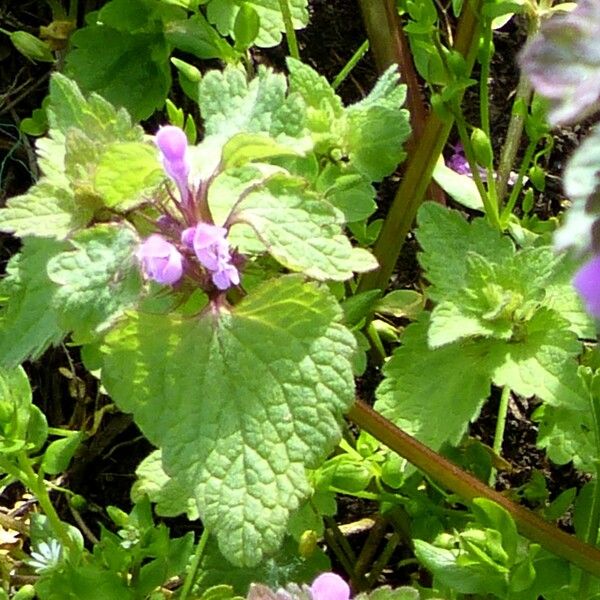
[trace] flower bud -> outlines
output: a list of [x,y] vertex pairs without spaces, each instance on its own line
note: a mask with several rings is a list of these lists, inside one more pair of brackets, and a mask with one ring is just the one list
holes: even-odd
[[188,144],[186,135],[183,130],[177,127],[168,125],[160,128],[156,135],[155,140],[156,144],[160,151],[162,156],[162,163],[166,173],[176,184],[180,192],[182,202],[187,202],[189,193],[188,186],[188,179],[190,168],[187,153]]
[[54,62],[54,57],[49,47],[46,43],[35,36],[24,31],[16,31],[10,34],[11,41],[17,50],[27,58],[32,61]]

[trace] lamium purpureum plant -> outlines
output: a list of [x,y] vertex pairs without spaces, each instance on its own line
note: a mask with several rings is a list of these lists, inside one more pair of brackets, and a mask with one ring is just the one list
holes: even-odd
[[28,193],[11,199],[0,213],[0,229],[22,237],[22,251],[9,262],[1,287],[0,352],[4,366],[13,366],[70,336],[119,409],[132,413],[138,426],[160,451],[161,467],[182,497],[191,499],[206,529],[215,535],[224,556],[236,564],[255,565],[278,549],[286,533],[289,516],[312,494],[305,469],[317,467],[340,438],[340,418],[354,400],[353,368],[358,352],[354,334],[345,326],[339,300],[324,282],[346,282],[351,288],[353,275],[377,267],[367,249],[352,245],[343,228],[347,222],[359,227],[375,209],[372,184],[392,172],[403,157],[402,144],[409,132],[403,89],[393,68],[384,74],[369,97],[346,108],[325,80],[301,62],[289,60],[290,80],[262,67],[252,81],[236,66],[205,74],[197,90],[205,137],[199,145],[190,147],[182,130],[166,125],[150,138],[126,115],[95,94],[86,98],[72,81],[58,74],[52,78],[48,111],[50,134],[37,142],[42,178]]

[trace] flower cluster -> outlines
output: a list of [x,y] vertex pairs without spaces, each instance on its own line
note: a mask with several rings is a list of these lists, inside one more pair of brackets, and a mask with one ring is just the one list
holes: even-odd
[[195,211],[193,193],[189,185],[190,163],[187,151],[187,140],[184,132],[179,128],[170,126],[160,128],[156,136],[156,143],[161,154],[161,159],[164,170],[177,186],[180,196],[180,208],[186,222],[182,224],[169,215],[164,215],[156,222],[162,232],[150,235],[139,247],[136,254],[144,272],[147,277],[161,284],[172,285],[180,281],[186,271],[192,273],[198,272],[193,267],[193,260],[197,260],[209,276],[212,283],[218,290],[224,291],[240,282],[239,272],[226,237],[228,232],[226,228],[216,226],[199,220]]

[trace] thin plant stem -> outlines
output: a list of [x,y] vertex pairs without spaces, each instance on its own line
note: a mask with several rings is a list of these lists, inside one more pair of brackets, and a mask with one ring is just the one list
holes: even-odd
[[367,38],[361,45],[342,69],[335,78],[331,86],[334,90],[337,89],[346,78],[369,49],[369,41]]
[[31,490],[36,498],[52,529],[62,545],[72,553],[76,553],[77,549],[74,541],[70,534],[66,525],[59,517],[52,503],[46,487],[46,484],[41,474],[36,474],[31,465],[30,459],[25,452],[20,452],[18,458],[19,468],[23,476],[21,480],[23,484]]
[[514,503],[479,480],[413,438],[358,399],[347,415],[355,424],[375,437],[427,475],[436,480],[443,486],[462,497],[467,503],[480,496],[500,505],[511,514],[521,534],[542,545],[549,551],[567,560],[596,577],[600,577],[600,550],[560,530],[526,508]]
[[537,141],[530,141],[526,150],[518,172],[517,180],[514,185],[508,200],[502,211],[500,219],[504,227],[507,224],[522,189],[526,169],[531,162],[537,146]]
[[296,59],[300,60],[300,57],[297,40],[293,24],[289,0],[279,0],[279,4],[283,19],[286,33],[286,37],[290,56]]
[[[505,385],[502,390],[495,429],[493,444],[493,449],[496,455],[501,456],[508,411],[510,396],[510,387]],[[496,469],[492,468],[489,480],[490,487],[495,484],[496,476]]]
[[527,111],[532,95],[532,88],[526,76],[522,74],[515,93],[515,98],[507,131],[506,139],[502,148],[497,174],[497,200],[500,207],[506,197],[508,182],[511,170],[514,164],[521,140]]
[[201,561],[203,557],[208,540],[210,536],[209,530],[205,526],[198,543],[189,569],[186,575],[180,596],[179,595],[180,600],[187,600],[189,594],[197,577],[198,570],[199,570]]
[[68,14],[69,19],[75,21],[76,21],[78,13],[79,4],[79,0],[70,0]]
[[387,542],[383,550],[372,566],[369,573],[367,580],[370,588],[375,585],[379,576],[390,560],[393,553],[401,540],[401,536],[398,532],[394,532],[387,541]]
[[[592,500],[589,518],[584,538],[584,541],[595,546],[598,541],[598,535],[600,524],[600,460],[595,460],[595,477]],[[591,414],[594,424],[594,433],[596,449],[596,456],[600,456],[600,398],[591,388],[589,392]],[[579,597],[583,599],[587,598],[591,579],[589,572],[583,572],[579,584]]]
[[50,7],[52,12],[52,16],[53,20],[62,20],[66,18],[66,14],[64,9],[59,0],[46,0],[46,2]]
[[[498,207],[488,190],[484,186],[480,175],[478,166],[472,144],[467,131],[466,122],[459,106],[454,106],[456,124],[463,146],[466,158],[471,170],[473,180],[478,190],[484,206],[486,216],[491,225],[497,229],[501,230],[502,228],[498,212]],[[494,176],[492,173],[492,181]]]
[[[453,125],[453,119],[441,120],[435,113],[431,113],[427,119],[422,134],[414,150],[409,156],[403,178],[397,191],[374,248],[374,253],[381,268],[363,275],[359,282],[357,293],[372,289],[385,289],[392,274],[406,237],[411,228],[418,209],[430,184],[432,173]],[[463,55],[467,64],[467,73],[470,72],[474,63],[479,39],[480,15],[482,0],[475,0],[466,4],[460,19],[457,31],[455,49]]]
[[481,128],[485,133],[490,140],[491,138],[490,118],[489,91],[490,66],[492,55],[491,49],[492,45],[492,33],[491,24],[488,20],[484,26],[482,38],[482,51],[480,54],[481,71],[480,76],[480,108]]

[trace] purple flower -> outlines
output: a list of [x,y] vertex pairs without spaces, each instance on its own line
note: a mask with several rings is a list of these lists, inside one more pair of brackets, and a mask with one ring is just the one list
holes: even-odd
[[573,280],[573,284],[585,303],[587,311],[596,318],[600,318],[600,255],[597,255],[582,266],[575,275]]
[[310,588],[313,600],[349,600],[350,596],[350,589],[347,583],[338,575],[330,572],[326,572],[318,576],[313,582]]
[[206,223],[199,223],[194,227],[184,230],[181,237],[182,243],[193,249],[200,263],[210,272],[213,283],[219,290],[225,290],[240,283],[239,273],[235,265],[231,261],[231,255],[228,243],[226,239],[227,229]]
[[174,245],[167,241],[158,234],[152,234],[141,244],[137,251],[136,255],[142,266],[144,273],[150,278],[162,284],[171,285],[175,283],[181,278],[183,271],[183,261],[182,256]]
[[181,196],[182,202],[187,203],[189,193],[188,184],[188,178],[190,169],[189,160],[187,154],[187,138],[185,133],[180,128],[168,125],[160,128],[155,137],[155,142],[161,153],[162,157],[162,163],[166,173],[177,185]]
[[[461,142],[457,142],[452,148],[454,152],[450,157],[445,165],[459,174],[472,177],[472,172],[464,152],[464,148]],[[478,169],[482,181],[486,181],[487,177],[487,171],[483,168],[479,166]]]

